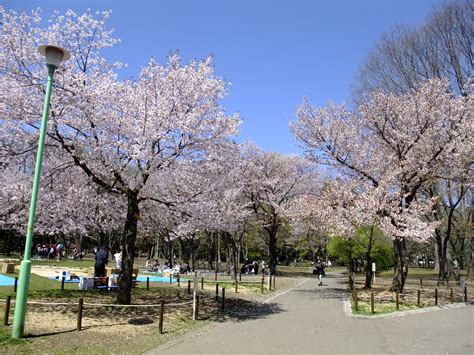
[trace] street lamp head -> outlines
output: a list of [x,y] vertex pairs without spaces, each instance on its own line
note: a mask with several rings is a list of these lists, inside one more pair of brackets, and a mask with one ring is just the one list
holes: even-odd
[[57,68],[59,67],[62,61],[67,61],[70,57],[70,53],[66,50],[60,47],[53,45],[42,45],[38,47],[38,52],[45,56],[47,65],[52,65],[56,67]]

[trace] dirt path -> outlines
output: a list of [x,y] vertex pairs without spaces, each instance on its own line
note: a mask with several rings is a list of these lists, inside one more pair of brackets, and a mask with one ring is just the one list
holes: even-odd
[[474,350],[474,306],[467,305],[446,309],[438,309],[421,313],[406,313],[396,317],[385,317],[372,319],[351,317],[344,312],[343,302],[346,292],[342,283],[343,277],[339,274],[328,274],[324,286],[318,287],[315,279],[306,279],[294,288],[267,301],[256,310],[256,314],[245,320],[231,321],[211,326],[168,343],[146,354],[228,354],[309,354],[382,353],[386,354],[405,353],[441,353],[472,354]]

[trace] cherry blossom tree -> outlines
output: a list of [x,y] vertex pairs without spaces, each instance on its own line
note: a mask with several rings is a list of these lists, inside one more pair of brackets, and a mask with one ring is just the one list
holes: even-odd
[[101,49],[114,45],[118,41],[111,37],[113,31],[106,28],[106,21],[110,14],[106,12],[95,15],[89,13],[79,16],[72,11],[53,17],[48,27],[38,27],[39,15],[28,16],[9,13],[2,9],[3,24],[1,37],[2,53],[2,76],[0,82],[3,102],[1,116],[8,117],[8,124],[2,125],[2,129],[9,130],[20,138],[34,146],[40,105],[43,95],[41,81],[44,69],[39,55],[35,52],[38,44],[54,42],[71,51],[71,60],[56,73],[56,83],[51,106],[51,119],[47,142],[60,154],[67,156],[94,183],[104,191],[125,197],[127,208],[122,239],[123,253],[123,267],[119,283],[118,302],[127,304],[131,302],[133,258],[141,203],[148,200],[168,206],[173,204],[159,196],[160,189],[149,183],[153,175],[167,169],[179,160],[204,160],[207,153],[227,141],[228,137],[237,133],[238,116],[226,116],[219,102],[227,93],[226,82],[214,76],[211,58],[182,65],[179,55],[172,55],[165,66],[152,60],[143,68],[137,81],[118,81],[115,72],[119,65],[109,63],[101,57]]
[[422,231],[419,219],[406,212],[407,207],[415,203],[424,204],[416,199],[421,187],[442,172],[451,171],[454,175],[461,169],[466,170],[472,157],[472,145],[469,140],[473,133],[472,112],[472,94],[462,97],[456,97],[450,92],[448,82],[444,80],[431,80],[419,86],[417,90],[401,95],[374,93],[366,103],[361,104],[356,112],[349,111],[344,105],[338,106],[330,104],[325,108],[316,108],[306,100],[297,109],[297,120],[291,124],[292,130],[303,146],[311,160],[324,163],[345,175],[363,180],[374,188],[382,188],[390,192],[391,198],[385,205],[375,206],[377,213],[385,217],[383,227],[385,233],[393,238],[396,264],[392,288],[402,292],[407,272],[407,264],[405,238],[415,236],[412,230]]
[[301,195],[311,193],[311,188],[317,180],[314,166],[300,157],[294,156],[285,156],[275,153],[266,152],[253,145],[249,145],[243,150],[244,165],[241,175],[243,182],[243,194],[249,202],[249,207],[255,217],[256,221],[260,228],[260,235],[268,247],[269,253],[269,268],[272,273],[276,273],[277,255],[277,236],[282,226],[288,219],[287,213],[290,201]]

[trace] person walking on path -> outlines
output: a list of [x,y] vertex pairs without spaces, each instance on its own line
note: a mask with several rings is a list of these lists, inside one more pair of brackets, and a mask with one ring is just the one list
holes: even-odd
[[322,286],[323,284],[322,280],[325,275],[325,262],[319,259],[318,259],[316,263],[315,264],[315,272],[318,276],[318,280],[319,280],[318,286]]
[[95,268],[94,276],[97,277],[104,277],[105,275],[105,268],[108,262],[108,254],[106,250],[101,246],[97,252],[95,256],[95,263],[94,270]]

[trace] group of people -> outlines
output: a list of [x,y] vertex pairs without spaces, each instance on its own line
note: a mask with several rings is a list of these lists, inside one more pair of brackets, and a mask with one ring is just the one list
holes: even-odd
[[[259,263],[255,260],[251,262],[246,258],[241,269],[241,274],[253,274],[257,275],[259,272]],[[261,271],[262,273],[266,273],[266,264],[264,260],[262,260],[261,265]]]
[[[105,269],[108,262],[109,252],[102,246],[98,246],[100,247],[94,249],[95,254],[94,277],[105,277]],[[115,270],[121,270],[122,266],[122,252],[121,248],[113,253],[115,264]]]
[[35,257],[38,259],[47,259],[52,260],[56,259],[61,261],[63,256],[64,257],[66,249],[63,244],[59,243],[57,244],[52,243],[48,245],[49,244],[44,244],[38,243],[35,247]]
[[150,271],[156,272],[161,271],[172,271],[179,274],[184,274],[191,271],[189,264],[185,263],[181,264],[177,262],[173,264],[171,264],[167,261],[164,265],[165,266],[161,267],[159,262],[158,259],[148,259],[145,265],[145,268]]

